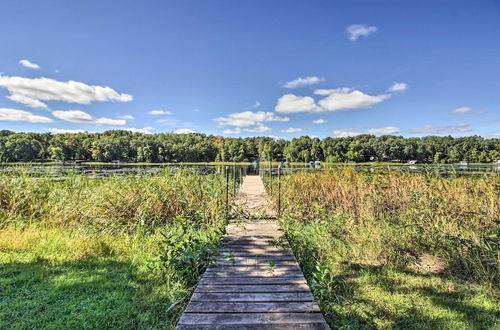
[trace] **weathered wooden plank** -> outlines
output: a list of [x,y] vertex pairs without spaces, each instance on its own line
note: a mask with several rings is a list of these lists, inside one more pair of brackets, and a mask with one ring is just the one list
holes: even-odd
[[272,236],[265,235],[255,236],[245,236],[239,235],[237,236],[225,236],[225,237],[221,239],[221,244],[252,244],[271,245],[278,241]]
[[291,271],[286,269],[280,270],[282,269],[266,270],[254,270],[248,269],[250,270],[236,271],[221,271],[205,272],[204,277],[297,277],[302,276],[302,271]]
[[227,259],[221,260],[220,259],[215,261],[215,263],[209,267],[226,266],[268,266],[273,263],[276,267],[283,266],[288,266],[297,265],[297,262],[292,258],[283,260],[279,258],[274,259],[262,258],[239,258],[239,260],[231,259],[233,261],[228,261]]
[[220,256],[214,257],[215,261],[231,261],[248,260],[252,261],[254,260],[258,261],[273,260],[291,260],[296,261],[295,257],[291,254],[289,255],[282,255],[274,256],[270,255],[264,256],[255,256],[239,257],[233,256],[233,257],[225,255],[224,256]]
[[214,265],[206,269],[206,273],[226,271],[230,272],[248,272],[263,271],[267,272],[282,271],[300,271],[300,267],[297,264],[293,265],[278,266],[273,263],[270,263],[262,265],[246,265],[242,266],[228,265]]
[[280,251],[263,251],[259,252],[253,251],[219,251],[219,253],[214,257],[219,258],[223,258],[230,259],[233,257],[263,257],[274,256],[272,257],[281,256],[292,256],[292,253],[290,251],[282,250]]
[[234,251],[234,252],[241,251],[249,252],[262,253],[272,252],[279,251],[284,251],[291,252],[290,248],[286,248],[278,246],[264,245],[259,246],[253,245],[232,245],[228,246],[224,245],[220,245],[219,250],[221,252],[226,252],[226,253]]
[[207,293],[195,292],[192,297],[190,301],[197,302],[203,301],[208,302],[215,301],[238,302],[278,302],[283,301],[296,302],[313,301],[314,298],[311,292],[276,293]]
[[195,302],[191,301],[187,307],[185,312],[188,313],[255,313],[264,312],[268,313],[285,312],[289,313],[296,312],[319,312],[320,310],[318,305],[314,302],[254,302],[250,303],[246,302]]
[[205,313],[201,314],[193,313],[184,313],[179,322],[181,324],[206,325],[218,324],[245,325],[258,324],[256,325],[273,324],[290,324],[325,323],[324,319],[321,313]]
[[177,330],[208,330],[206,329],[215,330],[257,330],[298,330],[328,330],[331,328],[325,323],[309,323],[307,324],[270,324],[238,325],[190,325],[182,324],[177,326]]
[[215,292],[213,293],[222,292],[310,292],[309,287],[304,283],[297,284],[278,284],[264,285],[260,284],[252,285],[198,285],[195,292]]
[[221,277],[207,277],[203,276],[200,280],[199,285],[211,284],[218,284],[237,285],[264,284],[262,285],[273,284],[292,284],[307,283],[302,273],[300,275],[293,277],[235,277],[231,278]]

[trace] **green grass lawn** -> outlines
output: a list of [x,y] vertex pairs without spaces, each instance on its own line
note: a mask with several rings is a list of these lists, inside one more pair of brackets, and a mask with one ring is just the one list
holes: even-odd
[[124,234],[117,236],[98,236],[68,231],[42,229],[25,231],[17,230],[0,230],[0,329],[15,328],[23,329],[28,328],[173,328],[184,303],[166,313],[168,307],[183,297],[188,297],[190,293],[187,287],[181,283],[164,278],[157,272],[150,269],[154,264],[159,251],[158,245],[162,236],[158,233],[147,237],[133,236]]
[[422,267],[396,267],[385,265],[353,262],[347,257],[342,258],[331,250],[339,248],[335,243],[335,237],[330,244],[318,236],[318,231],[327,232],[327,228],[315,224],[287,227],[286,233],[291,239],[291,245],[331,327],[337,329],[498,329],[500,325],[500,292],[489,284],[466,281],[448,273]]
[[61,181],[34,179],[28,175],[0,176],[0,329],[37,329],[42,328],[73,329],[86,328],[153,329],[173,329],[189,298],[199,277],[207,265],[225,226],[224,191],[225,180],[221,176],[181,172],[172,175],[165,174],[144,177],[126,176],[109,177],[97,180],[78,175],[70,175]]
[[[499,236],[500,176],[454,177],[407,173],[396,171],[382,174],[357,172],[348,167],[324,172],[300,173],[285,176],[281,184],[283,217],[280,222],[297,259],[332,329],[500,329],[500,247],[496,242]],[[276,199],[276,188],[271,192]]]

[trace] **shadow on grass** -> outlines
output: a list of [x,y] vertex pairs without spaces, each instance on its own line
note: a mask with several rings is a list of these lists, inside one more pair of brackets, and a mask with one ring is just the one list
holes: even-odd
[[496,307],[498,303],[494,289],[460,279],[448,273],[441,274],[421,273],[408,268],[390,268],[378,265],[368,265],[345,262],[341,263],[328,262],[320,259],[316,245],[299,240],[294,241],[294,237],[288,236],[289,240],[318,301],[327,320],[332,328],[353,329],[370,329],[385,328],[408,329],[453,329],[457,328],[490,329],[497,327],[500,319],[500,313]]
[[[337,297],[337,304],[327,304],[326,315],[333,327],[362,328],[373,328],[424,329],[459,328],[482,329],[491,329],[498,325],[500,318],[500,312],[495,307],[495,297],[481,298],[482,293],[472,284],[455,277],[416,272],[410,269],[390,269],[380,266],[353,264],[342,265],[340,274],[334,277],[337,284],[331,295]],[[476,296],[482,303],[472,301]]]
[[168,290],[165,284],[147,276],[146,272],[139,272],[136,265],[103,257],[85,259],[72,262],[55,263],[42,259],[27,263],[15,262],[0,264],[0,328],[158,328],[173,328],[180,312],[176,310],[168,316],[164,310],[175,300],[175,296],[182,293],[182,288]]

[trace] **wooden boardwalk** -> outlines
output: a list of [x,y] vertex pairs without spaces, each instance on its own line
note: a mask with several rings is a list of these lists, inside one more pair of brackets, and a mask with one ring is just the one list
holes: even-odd
[[[227,234],[221,241],[216,259],[216,264],[206,270],[177,326],[177,329],[323,329],[329,329],[299,267],[297,262],[287,244],[279,239],[282,235],[277,222],[267,219],[245,220],[230,223],[227,229]],[[250,215],[271,215],[267,197],[260,176],[247,176],[243,183],[240,202]]]

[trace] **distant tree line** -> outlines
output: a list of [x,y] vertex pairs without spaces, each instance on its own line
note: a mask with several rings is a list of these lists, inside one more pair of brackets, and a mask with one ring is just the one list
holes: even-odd
[[156,134],[143,134],[120,130],[114,130],[101,133],[57,134],[45,133],[16,133],[4,129],[0,133],[0,162],[48,160],[79,160],[105,162],[116,160],[132,162],[201,162],[224,161],[230,162],[251,161],[256,159],[269,160],[286,160],[296,162],[307,162],[311,160],[318,160],[330,162],[406,161],[415,160],[421,163],[452,163],[461,161],[478,162],[491,162],[500,158],[500,139],[487,139],[477,136],[454,138],[450,136],[441,137],[433,136],[418,138],[407,138],[389,135],[377,137],[372,135],[359,135],[354,137],[336,138],[329,137],[322,139],[303,136],[289,141],[267,137],[236,138],[206,135],[197,133],[187,134],[162,133]]

